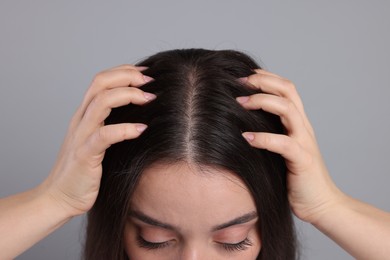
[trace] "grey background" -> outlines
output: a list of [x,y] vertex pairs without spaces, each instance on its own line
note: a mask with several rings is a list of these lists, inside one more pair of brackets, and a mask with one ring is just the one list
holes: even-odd
[[[390,94],[389,51],[390,2],[385,1],[195,1],[13,1],[0,0],[0,117],[1,121],[0,148],[0,198],[34,187],[46,177],[54,162],[71,116],[79,104],[93,76],[101,70],[124,63],[134,63],[144,57],[166,49],[195,47],[242,50],[253,56],[269,70],[292,80],[298,88],[315,129],[322,152],[334,181],[346,193],[386,210],[390,211],[388,184],[390,180],[389,149],[390,145],[389,98]],[[17,259],[78,259],[83,239],[83,217],[74,219],[22,255]],[[302,248],[302,259],[352,259],[335,244],[310,225],[297,221]]]

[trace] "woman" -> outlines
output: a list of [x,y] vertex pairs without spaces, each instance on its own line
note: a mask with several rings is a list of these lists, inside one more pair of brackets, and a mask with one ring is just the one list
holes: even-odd
[[233,51],[211,51],[198,49],[168,51],[154,55],[136,66],[124,65],[99,73],[93,81],[80,107],[73,118],[58,160],[49,177],[38,188],[1,200],[0,228],[10,236],[0,240],[2,258],[13,258],[73,217],[89,211],[85,259],[293,259],[296,255],[295,237],[290,209],[301,219],[314,225],[356,258],[383,259],[389,254],[390,228],[389,214],[346,196],[333,184],[322,161],[311,126],[305,115],[302,103],[291,82],[264,70],[244,54]]

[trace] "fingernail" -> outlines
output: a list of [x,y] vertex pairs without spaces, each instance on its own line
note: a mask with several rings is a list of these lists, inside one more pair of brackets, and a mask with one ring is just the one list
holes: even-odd
[[241,104],[246,103],[249,99],[249,97],[247,96],[240,96],[242,97],[237,97],[236,100]]
[[242,77],[237,79],[242,83],[246,83],[248,81],[248,77]]
[[140,71],[143,71],[149,68],[150,67],[144,66],[136,66],[136,69]]
[[246,140],[250,142],[254,140],[255,136],[254,138],[254,134],[246,132],[242,134],[242,135]]
[[137,124],[136,127],[137,131],[141,133],[147,128],[147,125],[143,124]]
[[155,79],[152,79],[154,78],[144,75],[143,75],[143,76],[145,83],[147,83]]
[[153,100],[156,98],[156,95],[148,92],[144,92],[144,95],[145,99],[150,100],[148,101]]

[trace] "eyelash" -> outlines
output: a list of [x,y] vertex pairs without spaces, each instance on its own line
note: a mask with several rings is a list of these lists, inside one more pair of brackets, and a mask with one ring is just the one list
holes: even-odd
[[249,247],[253,245],[251,241],[247,238],[244,239],[244,240],[235,244],[221,243],[220,244],[225,250],[230,252],[235,251],[241,251],[245,250]]
[[161,249],[169,245],[169,241],[157,243],[150,242],[145,240],[145,239],[140,236],[137,236],[137,240],[138,244],[140,247],[148,249],[148,250]]
[[[252,246],[252,242],[247,238],[244,239],[244,240],[235,244],[223,243],[217,243],[221,245],[223,249],[230,252],[237,251],[241,251],[245,250],[249,247]],[[140,236],[137,236],[137,242],[140,247],[145,248],[149,250],[153,250],[160,249],[167,247],[169,245],[169,241],[157,243],[150,242],[145,240],[145,239]]]

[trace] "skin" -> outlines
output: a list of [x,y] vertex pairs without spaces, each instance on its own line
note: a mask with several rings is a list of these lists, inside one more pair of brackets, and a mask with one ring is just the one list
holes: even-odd
[[[260,236],[257,226],[258,219],[255,204],[251,195],[241,180],[233,174],[223,170],[209,169],[205,172],[183,162],[170,165],[153,165],[144,172],[131,200],[131,209],[125,230],[125,245],[128,256],[132,259],[242,259],[256,259],[261,247]],[[138,241],[138,235],[149,242],[164,243],[164,248],[152,249],[143,247]],[[226,250],[222,244],[237,244],[247,239],[250,241],[250,245],[239,247],[243,249]],[[246,219],[244,223],[239,223],[227,226],[222,224],[229,223],[233,220],[245,215],[250,217]],[[148,221],[145,216],[154,220],[154,222]],[[155,224],[158,220],[160,225]]]
[[[153,79],[141,75],[144,68],[123,65],[98,73],[93,80],[80,107],[72,118],[67,134],[53,169],[43,183],[30,190],[0,199],[0,233],[8,236],[0,236],[0,259],[13,259],[75,216],[83,214],[91,208],[95,201],[98,193],[102,171],[101,163],[106,150],[110,145],[124,140],[137,138],[145,128],[144,124],[131,123],[105,126],[103,122],[113,108],[131,103],[142,105],[157,97],[152,94],[143,92],[138,87]],[[280,116],[287,132],[284,136],[267,133],[247,132],[242,134],[253,147],[269,150],[280,154],[285,158],[288,169],[288,195],[291,208],[298,218],[313,225],[357,259],[386,259],[390,254],[390,214],[348,196],[339,190],[331,179],[321,156],[313,130],[307,118],[301,101],[293,83],[275,74],[258,69],[250,76],[241,80],[250,86],[264,92],[245,97],[238,97],[237,101],[246,109],[261,109]],[[183,248],[182,253],[190,252],[188,257],[197,258],[190,254],[207,246],[207,238],[199,242],[200,232],[193,236],[198,238],[193,240],[181,233],[178,241],[184,237],[192,243],[177,246]],[[185,226],[173,215],[152,216],[175,225]],[[214,218],[212,223],[204,223],[205,228],[226,220]]]
[[255,74],[241,80],[253,88],[261,90],[266,93],[252,95],[247,97],[238,97],[237,101],[248,109],[262,109],[279,116],[287,132],[286,135],[246,132],[242,134],[252,146],[281,154],[285,158],[288,169],[287,176],[289,202],[294,214],[303,221],[310,223],[330,238],[350,254],[357,259],[387,259],[390,254],[390,214],[365,203],[350,197],[339,190],[331,179],[318,147],[313,129],[305,113],[304,108],[294,84],[290,81],[270,72],[258,69]]
[[0,199],[0,233],[8,236],[0,236],[0,259],[13,259],[20,254],[74,217],[82,214],[88,211],[94,203],[98,193],[102,171],[101,163],[106,150],[110,145],[124,140],[138,137],[147,126],[143,124],[132,123],[104,126],[103,121],[109,114],[112,108],[121,106],[131,103],[142,105],[156,97],[152,94],[145,93],[137,88],[153,79],[144,76],[141,72],[145,68],[128,65],[122,65],[96,74],[80,106],[72,118],[64,141],[55,164],[50,174],[44,182],[30,190],[4,198]]

